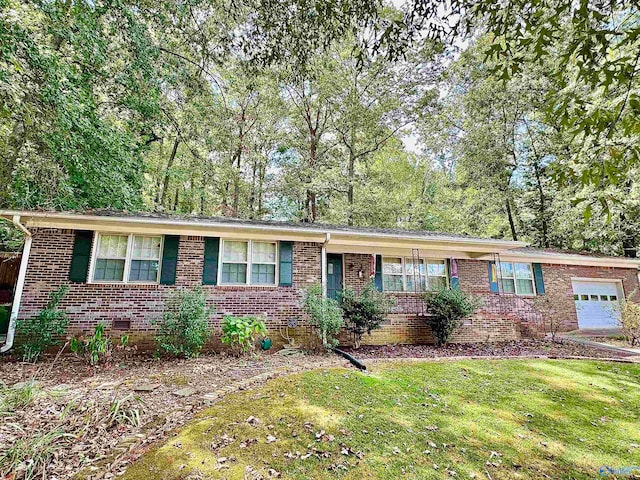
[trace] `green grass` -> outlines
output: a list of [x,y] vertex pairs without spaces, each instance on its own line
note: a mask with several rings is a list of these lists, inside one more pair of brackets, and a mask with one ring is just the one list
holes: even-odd
[[[429,363],[393,363],[374,366],[367,375],[344,369],[311,372],[270,381],[263,389],[230,396],[201,414],[174,437],[146,454],[126,472],[125,479],[244,478],[246,470],[258,472],[267,478],[270,467],[286,478],[304,479],[345,478],[398,478],[587,479],[598,478],[600,465],[615,467],[640,465],[640,365],[584,361],[548,361],[500,360]],[[251,415],[261,420],[255,427],[245,421]],[[267,443],[268,434],[278,439]]]

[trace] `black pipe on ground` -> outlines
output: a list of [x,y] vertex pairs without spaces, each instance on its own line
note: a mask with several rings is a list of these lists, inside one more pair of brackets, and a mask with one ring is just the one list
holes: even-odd
[[346,359],[350,361],[351,365],[352,364],[359,369],[363,371],[367,370],[366,369],[366,366],[360,361],[348,353],[344,351],[334,347],[333,350],[336,354],[340,355]]

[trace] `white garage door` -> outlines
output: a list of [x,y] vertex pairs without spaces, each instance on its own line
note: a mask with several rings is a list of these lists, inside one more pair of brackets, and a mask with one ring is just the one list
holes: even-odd
[[576,306],[579,328],[608,328],[619,327],[618,323],[619,313],[616,308],[620,299],[620,284],[616,282],[573,280],[573,286],[574,298]]

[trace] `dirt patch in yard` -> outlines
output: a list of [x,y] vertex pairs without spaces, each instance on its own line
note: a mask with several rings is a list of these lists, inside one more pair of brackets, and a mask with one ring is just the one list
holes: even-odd
[[518,357],[544,356],[563,358],[574,357],[605,358],[622,358],[630,355],[623,352],[615,352],[577,344],[570,342],[557,342],[533,340],[521,340],[508,342],[473,344],[450,344],[443,347],[437,347],[433,345],[398,345],[376,346],[364,346],[357,350],[349,349],[351,353],[359,359],[376,358],[427,358],[473,356]]

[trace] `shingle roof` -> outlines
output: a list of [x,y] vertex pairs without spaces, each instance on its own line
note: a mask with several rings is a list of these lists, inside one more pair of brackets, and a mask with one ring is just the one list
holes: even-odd
[[174,220],[195,223],[213,223],[235,225],[281,227],[305,230],[324,230],[336,232],[342,232],[406,236],[430,238],[444,238],[486,241],[498,241],[508,243],[513,243],[508,240],[473,236],[451,233],[426,230],[415,230],[395,228],[366,227],[304,222],[297,222],[270,220],[245,219],[230,217],[171,214],[159,212],[133,212],[103,209],[79,211],[51,212],[47,213],[59,213],[88,216],[131,218],[161,220]]

